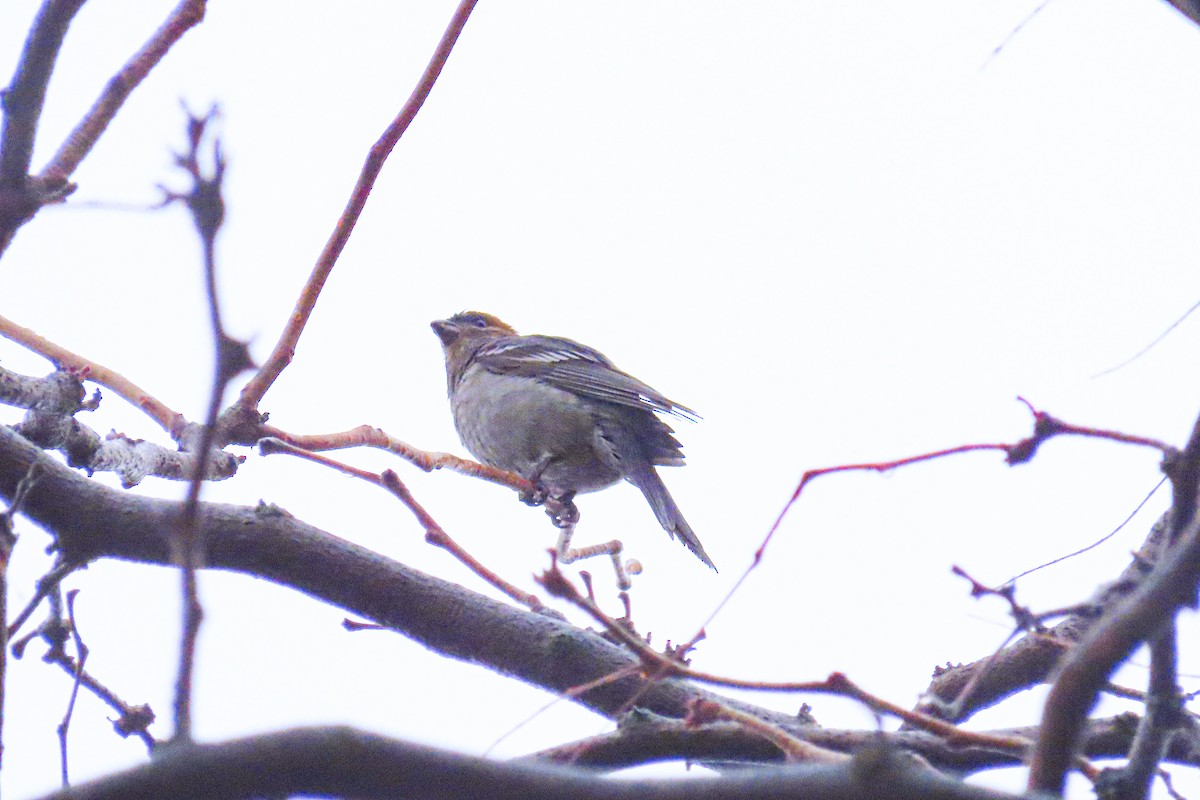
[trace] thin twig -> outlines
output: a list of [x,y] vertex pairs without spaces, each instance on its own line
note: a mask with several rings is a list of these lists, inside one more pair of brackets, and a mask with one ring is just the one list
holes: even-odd
[[689,726],[707,725],[723,721],[732,722],[744,730],[765,739],[781,751],[787,763],[811,763],[840,764],[851,760],[850,755],[813,744],[789,733],[781,727],[770,723],[748,712],[735,709],[725,704],[706,699],[698,699],[690,703],[688,716],[685,721]]
[[994,49],[990,55],[980,67],[981,71],[986,68],[1019,33],[1049,4],[1050,0],[1044,0],[1020,21],[1004,38]]
[[931,711],[938,716],[960,724],[977,711],[991,706],[1018,692],[1040,683],[1049,681],[1054,670],[1065,654],[1107,611],[1131,596],[1146,579],[1166,548],[1170,528],[1168,516],[1164,514],[1153,526],[1125,569],[1113,580],[1101,586],[1079,606],[1081,610],[1058,623],[1045,635],[1035,634],[1024,637],[984,658],[969,664],[939,670],[922,696],[918,709]]
[[252,365],[246,345],[229,337],[222,326],[216,283],[215,240],[224,218],[224,205],[221,193],[225,163],[218,138],[213,142],[211,176],[206,176],[200,162],[200,148],[216,116],[216,108],[203,117],[189,116],[189,151],[177,160],[191,178],[192,186],[187,194],[178,198],[187,203],[203,246],[205,285],[215,352],[215,366],[206,419],[196,456],[196,470],[190,482],[177,530],[177,557],[181,566],[184,615],[179,667],[174,704],[175,727],[173,741],[181,743],[191,742],[191,695],[196,643],[203,615],[197,592],[196,570],[203,565],[203,545],[199,520],[199,497],[215,437],[216,425],[226,386],[238,374]]
[[1157,449],[1167,457],[1176,452],[1173,447],[1157,440],[1104,429],[1079,426],[1066,423],[1036,408],[1023,397],[1017,397],[1033,415],[1034,431],[1030,436],[1013,443],[979,443],[967,444],[888,461],[849,464],[806,471],[753,555],[752,561],[702,624],[701,629],[707,628],[761,563],[767,549],[792,507],[797,503],[808,484],[817,478],[836,473],[859,471],[888,472],[902,467],[971,452],[986,451],[1004,452],[1006,461],[1010,466],[1024,463],[1032,459],[1042,444],[1058,435],[1077,435],[1105,439]]
[[57,728],[60,746],[61,779],[64,787],[69,786],[68,757],[67,737],[85,666],[89,652],[79,633],[74,611],[74,602],[79,590],[71,590],[66,595],[69,631],[76,648],[77,658],[71,693],[63,719]]
[[1067,655],[1046,700],[1038,741],[1030,762],[1029,785],[1031,790],[1061,793],[1070,764],[1095,698],[1108,682],[1111,674],[1139,645],[1160,636],[1184,606],[1195,604],[1197,586],[1200,580],[1200,515],[1196,514],[1196,477],[1200,469],[1200,422],[1198,418],[1184,450],[1168,455],[1163,468],[1171,480],[1174,494],[1170,516],[1169,547],[1151,574],[1126,601],[1110,609]]
[[308,452],[319,452],[364,446],[385,450],[394,454],[427,472],[445,468],[466,475],[476,477],[521,492],[533,492],[534,484],[514,473],[492,467],[448,453],[422,450],[392,436],[378,427],[364,425],[342,432],[309,435],[293,434],[270,425],[262,425],[261,436],[275,438],[287,444]]
[[59,368],[73,373],[81,380],[86,380],[109,389],[145,413],[174,438],[178,437],[187,425],[186,419],[123,375],[103,365],[79,355],[0,315],[0,335],[19,344],[51,361]]
[[1146,701],[1146,712],[1139,724],[1126,766],[1120,770],[1116,792],[1111,795],[1115,800],[1138,800],[1149,796],[1150,788],[1170,740],[1170,736],[1183,722],[1182,701],[1177,684],[1177,652],[1176,627],[1173,622],[1162,633],[1150,642],[1150,672]]
[[477,1],[461,0],[424,72],[406,103],[371,149],[346,206],[303,288],[287,324],[273,350],[260,369],[243,388],[237,404],[244,409],[256,409],[262,398],[292,359],[297,343],[314,308],[321,290],[354,229],[386,160],[415,117],[435,84]]
[[509,597],[534,611],[546,611],[544,603],[537,596],[521,590],[485,566],[454,540],[413,496],[394,471],[389,469],[380,474],[357,468],[326,456],[310,452],[276,439],[268,438],[258,442],[261,455],[282,454],[292,455],[325,466],[384,488],[403,503],[416,517],[424,529],[427,542],[446,550],[479,577]]
[[1039,565],[1028,569],[1008,579],[1004,584],[1010,584],[1022,578],[1041,570],[1071,559],[1088,552],[1106,542],[1126,527],[1166,482],[1167,478],[1163,477],[1126,517],[1123,521],[1107,534],[1083,547]]
[[651,682],[670,677],[683,678],[712,685],[772,692],[806,692],[844,696],[857,700],[878,713],[891,715],[913,726],[930,732],[956,743],[971,744],[1022,752],[1033,743],[1028,739],[993,735],[964,730],[949,722],[922,712],[909,710],[864,691],[842,673],[833,673],[823,680],[794,682],[758,681],[726,677],[693,669],[677,654],[689,652],[692,643],[687,643],[667,654],[657,652],[620,622],[604,613],[592,599],[579,592],[561,571],[553,560],[551,567],[536,579],[553,595],[571,602],[603,625],[609,636],[632,651],[641,661],[644,674]]
[[102,93],[84,117],[68,135],[58,150],[41,172],[39,177],[60,176],[64,178],[72,174],[96,143],[129,96],[186,32],[203,20],[206,8],[206,0],[182,0],[142,48],[108,81]]
[[40,474],[40,469],[35,463],[18,484],[11,504],[0,516],[0,767],[3,762],[3,727],[7,693],[7,665],[9,641],[10,635],[7,623],[8,568],[11,555],[17,540],[14,528],[15,517]]

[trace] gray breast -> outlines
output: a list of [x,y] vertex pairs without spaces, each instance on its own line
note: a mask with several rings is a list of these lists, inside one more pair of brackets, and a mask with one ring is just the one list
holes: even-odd
[[495,374],[475,366],[468,368],[456,389],[454,403],[455,424],[463,443],[474,456],[484,463],[519,474],[530,480],[539,481],[552,491],[593,491],[610,486],[622,477],[622,470],[609,439],[603,435],[592,409],[604,406],[583,401],[571,393],[542,384],[530,378]]

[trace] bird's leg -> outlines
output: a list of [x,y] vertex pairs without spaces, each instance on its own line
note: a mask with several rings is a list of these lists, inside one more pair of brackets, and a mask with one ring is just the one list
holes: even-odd
[[573,500],[576,493],[572,491],[556,494],[539,482],[535,482],[532,490],[524,491],[519,494],[519,499],[524,503],[531,506],[546,506],[546,512],[556,527],[562,528],[577,523],[579,519],[579,512]]
[[[545,454],[530,470],[522,472],[522,477],[526,477],[532,483],[532,489],[520,492],[519,499],[524,503],[531,506],[540,506],[545,504],[554,497],[554,493],[542,480],[543,473],[547,467],[553,460],[552,455]],[[574,493],[570,493],[572,498]]]
[[561,528],[572,527],[578,523],[580,517],[578,509],[573,500],[577,492],[569,491],[558,495],[548,494],[545,498],[546,511],[555,526]]
[[555,526],[560,528],[577,523],[579,519],[579,512],[573,501],[576,490],[559,491],[557,487],[547,486],[542,477],[546,469],[555,460],[551,454],[545,454],[532,469],[522,475],[532,482],[533,490],[521,492],[519,496],[523,503],[533,506],[546,505],[546,511]]

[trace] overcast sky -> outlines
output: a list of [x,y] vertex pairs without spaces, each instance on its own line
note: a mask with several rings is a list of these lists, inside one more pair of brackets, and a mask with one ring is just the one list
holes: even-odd
[[[810,2],[481,2],[425,107],[392,156],[286,373],[261,404],[275,425],[302,434],[373,424],[420,447],[462,453],[447,410],[441,350],[427,323],[466,308],[492,311],[522,331],[578,338],[705,418],[679,429],[689,463],[663,477],[721,572],[715,575],[665,536],[632,486],[582,498],[579,543],[619,536],[647,569],[634,586],[635,621],[658,641],[688,639],[739,575],[805,469],[1026,436],[1031,421],[1017,394],[1066,420],[1183,443],[1200,408],[1200,320],[1189,320],[1135,363],[1094,378],[1137,352],[1200,299],[1194,214],[1198,178],[1200,30],[1156,0],[1054,0],[1021,28],[1038,1],[814,3]],[[112,205],[154,203],[184,139],[181,107],[222,106],[229,214],[218,252],[226,323],[265,359],[373,143],[408,96],[454,9],[452,2],[217,3],[138,90],[75,177],[80,190],[21,230],[0,266],[0,313],[128,376],[194,420],[205,407],[210,365],[198,250],[183,210],[132,213]],[[994,584],[1097,539],[1119,524],[1158,482],[1158,454],[1109,443],[1061,439],[1015,470],[995,454],[971,455],[892,473],[826,477],[792,511],[761,568],[711,626],[694,663],[705,670],[761,679],[817,680],[836,669],[901,705],[914,704],[934,665],[982,658],[1008,634],[1001,603],[971,601],[953,563]],[[195,730],[203,741],[300,724],[336,722],[479,754],[549,700],[545,694],[433,656],[395,634],[344,634],[341,611],[240,576],[205,574]],[[93,672],[129,701],[152,703],[166,738],[178,638],[178,578],[171,571],[104,562],[71,579]],[[481,592],[479,582],[423,541],[418,525],[379,490],[300,462],[251,456],[236,479],[207,489],[206,498],[252,504],[263,498],[326,530]],[[392,465],[441,524],[484,561],[529,589],[555,534],[542,516],[499,488],[361,453],[346,457],[375,470]],[[152,33],[173,3],[88,3],[70,31],[51,87],[33,166],[40,169],[116,68]],[[7,797],[31,797],[58,784],[56,727],[70,683],[32,653],[10,670],[2,787]],[[1162,492],[1125,530],[1094,552],[1021,581],[1018,596],[1036,609],[1070,605],[1119,572],[1169,499]],[[142,761],[145,748],[113,736],[102,705],[83,697],[72,725],[72,774],[78,781]],[[503,757],[610,729],[608,722],[561,702],[494,749]],[[20,608],[45,566],[46,535],[24,522],[11,574],[10,608]],[[8,81],[37,2],[0,4],[0,71]],[[793,711],[805,699],[824,726],[874,726],[864,709],[831,698],[751,697]],[[151,421],[111,396],[87,424],[169,444]],[[1037,722],[1039,692],[977,717],[979,727]],[[1196,626],[1189,615],[1182,640],[1185,691],[1195,689]],[[0,341],[4,366],[42,375],[46,362]],[[183,486],[152,479],[134,491],[181,498]],[[1144,658],[1119,680],[1144,687]],[[1200,782],[1175,769],[1180,789],[1194,797]]]

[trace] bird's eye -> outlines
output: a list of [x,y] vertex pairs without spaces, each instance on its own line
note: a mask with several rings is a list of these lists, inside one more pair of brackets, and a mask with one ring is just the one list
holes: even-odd
[[486,319],[481,317],[477,317],[472,320],[472,322],[475,326],[479,328],[484,328],[488,326],[488,323]]

